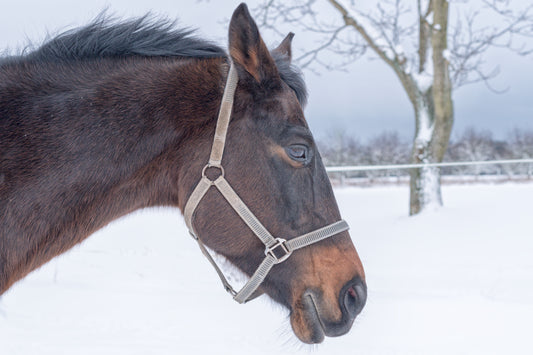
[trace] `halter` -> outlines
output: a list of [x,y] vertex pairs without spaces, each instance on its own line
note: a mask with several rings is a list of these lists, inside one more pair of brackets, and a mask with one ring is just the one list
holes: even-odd
[[[224,171],[221,162],[236,89],[238,81],[237,73],[233,63],[231,63],[221,104],[209,161],[202,171],[200,180],[185,205],[184,214],[185,221],[192,237],[198,242],[200,249],[214,267],[226,289],[238,303],[244,303],[256,297],[251,297],[254,292],[264,280],[273,266],[284,261],[296,250],[315,243],[349,229],[348,224],[343,220],[334,223],[295,238],[288,240],[273,237],[255,216],[232,188],[224,176]],[[216,187],[235,211],[265,246],[265,258],[251,277],[239,292],[234,290],[198,236],[193,226],[193,215],[199,203],[212,186]],[[216,169],[219,173],[218,177],[212,180],[206,174],[208,169]]]

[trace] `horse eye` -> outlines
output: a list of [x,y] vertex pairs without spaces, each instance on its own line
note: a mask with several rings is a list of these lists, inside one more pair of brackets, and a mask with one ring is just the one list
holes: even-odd
[[295,144],[285,148],[287,153],[291,159],[292,159],[299,162],[305,162],[308,160],[309,154],[308,149],[305,145]]

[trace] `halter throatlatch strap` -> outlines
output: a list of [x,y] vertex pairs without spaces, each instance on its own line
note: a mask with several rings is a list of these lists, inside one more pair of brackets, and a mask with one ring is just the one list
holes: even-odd
[[[185,206],[184,213],[184,218],[191,235],[198,243],[202,252],[213,266],[220,278],[225,288],[238,303],[245,303],[251,299],[252,295],[264,280],[273,266],[284,261],[296,250],[315,243],[349,229],[348,224],[343,220],[334,223],[295,238],[288,240],[273,237],[246,205],[233,189],[224,176],[224,170],[221,164],[226,138],[232,110],[234,95],[238,81],[237,73],[233,63],[231,63],[219,113],[209,162],[202,171],[202,177],[191,194]],[[195,231],[193,223],[193,214],[202,199],[211,187],[217,188],[229,204],[265,246],[265,258],[251,277],[239,292],[235,291],[222,272]],[[216,179],[211,180],[205,175],[208,168],[219,168],[220,174]]]

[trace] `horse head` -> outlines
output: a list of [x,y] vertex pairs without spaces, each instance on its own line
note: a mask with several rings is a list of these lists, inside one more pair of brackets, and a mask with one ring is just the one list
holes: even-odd
[[[327,175],[315,142],[306,122],[302,108],[305,98],[302,92],[302,83],[287,79],[281,68],[290,66],[292,33],[288,35],[278,47],[269,52],[245,4],[241,4],[234,12],[229,28],[229,54],[233,68],[236,86],[231,116],[222,147],[224,154],[212,177],[207,177],[201,196],[189,212],[194,214],[194,233],[203,245],[224,256],[235,266],[249,276],[253,275],[265,256],[265,243],[252,230],[249,224],[260,223],[273,236],[288,243],[305,234],[340,221],[340,213]],[[266,293],[274,300],[289,309],[292,328],[300,340],[307,343],[319,343],[327,336],[338,336],[347,333],[366,301],[366,287],[363,267],[348,232],[343,230],[328,238],[294,251],[285,261],[277,260],[255,291],[255,295]],[[200,190],[198,179],[208,158],[214,133],[211,128],[206,130],[191,153],[198,158],[186,169],[183,180],[187,182],[188,200]],[[238,208],[227,202],[233,198],[220,189],[208,189],[221,175],[256,220],[251,222],[239,216]],[[187,209],[182,202],[181,209]]]

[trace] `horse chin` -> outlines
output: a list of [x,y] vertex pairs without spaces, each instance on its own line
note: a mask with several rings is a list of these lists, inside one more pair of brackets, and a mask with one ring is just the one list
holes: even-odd
[[303,342],[309,344],[317,344],[323,342],[325,335],[324,328],[320,318],[319,312],[314,301],[312,293],[305,293],[299,301],[293,307],[290,318],[291,325],[296,336]]

